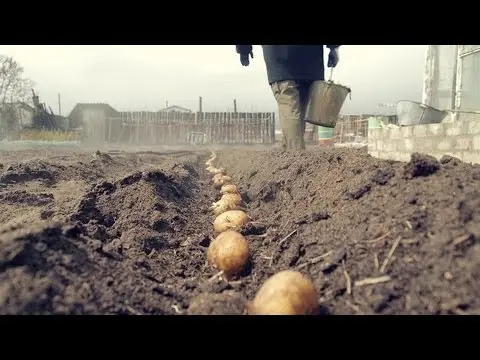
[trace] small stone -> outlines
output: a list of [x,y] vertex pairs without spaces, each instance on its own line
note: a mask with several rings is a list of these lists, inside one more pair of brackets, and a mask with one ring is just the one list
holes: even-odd
[[34,247],[36,248],[34,249],[41,253],[41,252],[45,252],[43,251],[47,250],[48,246],[45,243],[41,242],[37,242],[39,243],[36,243]]

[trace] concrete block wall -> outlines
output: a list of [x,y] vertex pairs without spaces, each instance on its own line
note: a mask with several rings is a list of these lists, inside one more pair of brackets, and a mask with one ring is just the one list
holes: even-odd
[[416,152],[425,153],[434,156],[439,159],[445,155],[453,156],[467,163],[475,163],[480,164],[480,114],[459,114],[458,119],[453,122],[444,122],[440,124],[436,124],[420,125],[390,129],[369,129],[368,134],[368,152],[374,157],[385,159],[401,161],[409,161],[411,153]]

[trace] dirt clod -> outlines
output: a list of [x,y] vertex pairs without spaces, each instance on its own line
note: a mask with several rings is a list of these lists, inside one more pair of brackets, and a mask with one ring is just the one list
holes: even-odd
[[432,175],[440,169],[440,162],[435,158],[433,156],[416,153],[412,153],[410,162],[405,166],[405,172],[406,176],[414,178],[415,177]]

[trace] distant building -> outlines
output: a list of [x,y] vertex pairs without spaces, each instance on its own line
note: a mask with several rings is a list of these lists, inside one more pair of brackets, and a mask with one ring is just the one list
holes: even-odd
[[169,106],[163,109],[159,110],[159,112],[179,112],[188,113],[192,113],[192,110],[180,106],[174,105],[170,106]]
[[14,103],[8,103],[4,104],[0,110],[0,118],[2,123],[8,123],[15,127],[27,127],[33,125],[33,119],[35,112],[34,108],[28,104],[23,102],[16,102]]
[[83,126],[86,121],[91,118],[107,118],[114,117],[118,116],[118,112],[112,107],[108,104],[104,103],[78,103],[73,109],[68,116],[70,120],[70,128],[77,128]]
[[118,116],[118,111],[116,110],[108,104],[101,103],[95,104],[82,103],[78,103],[73,109],[68,116],[72,128],[76,128],[82,126],[86,116],[93,113],[102,113],[106,117],[113,117]]
[[70,128],[73,129],[82,128],[83,141],[99,144],[102,143],[108,139],[109,135],[108,129],[111,122],[110,118],[118,117],[119,113],[112,107],[108,104],[102,103],[91,104],[85,103],[78,103],[70,113],[68,117],[70,121]]

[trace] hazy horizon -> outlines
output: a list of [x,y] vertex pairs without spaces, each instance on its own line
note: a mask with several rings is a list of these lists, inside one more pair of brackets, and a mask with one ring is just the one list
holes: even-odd
[[[233,45],[49,45],[0,45],[0,54],[14,57],[24,67],[26,76],[35,82],[35,88],[41,100],[58,112],[58,94],[61,94],[62,114],[66,117],[77,103],[107,103],[118,110],[157,111],[165,107],[166,102],[196,111],[198,107],[198,97],[203,96],[203,111],[233,111],[233,99],[237,100],[237,111],[276,111],[276,104],[267,81],[261,46],[254,46],[254,57],[249,67],[242,67]],[[332,76],[334,81],[352,87],[352,99],[346,101],[342,113],[346,114],[378,112],[382,110],[378,105],[382,103],[393,103],[405,99],[421,101],[425,45],[344,45],[339,49],[340,61]],[[326,77],[330,76],[327,68]]]

